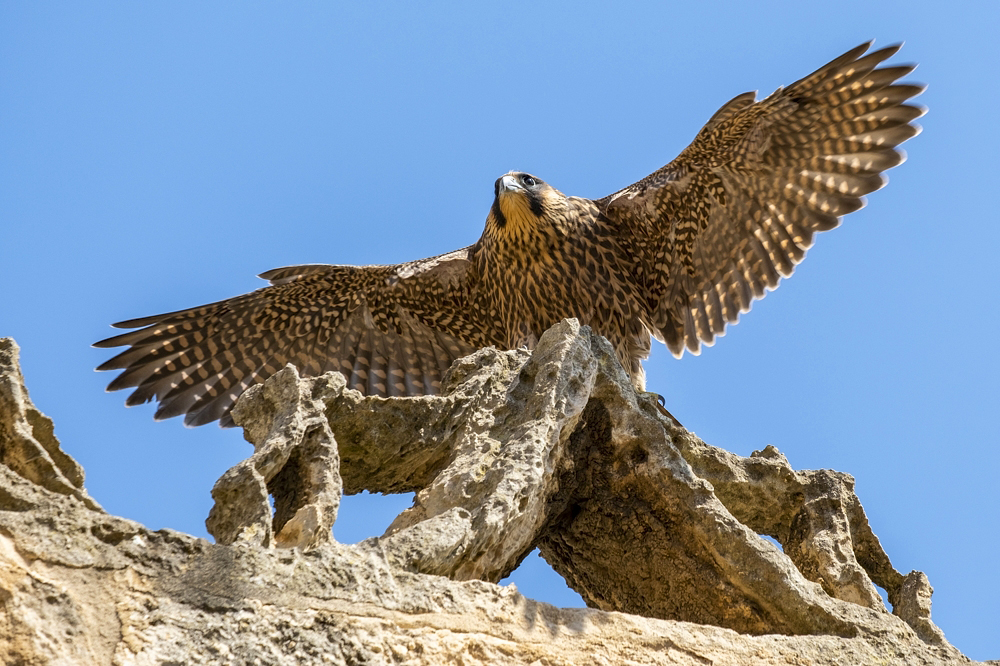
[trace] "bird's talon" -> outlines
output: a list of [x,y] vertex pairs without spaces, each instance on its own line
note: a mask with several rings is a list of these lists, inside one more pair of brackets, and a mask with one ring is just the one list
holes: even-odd
[[661,394],[649,392],[651,395],[655,397],[657,409],[660,413],[670,419],[678,426],[682,428],[684,427],[677,418],[672,415],[665,407],[665,399]]

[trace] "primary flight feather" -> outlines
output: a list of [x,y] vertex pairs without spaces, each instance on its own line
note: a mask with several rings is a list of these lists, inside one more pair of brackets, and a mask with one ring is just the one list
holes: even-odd
[[138,329],[97,342],[97,347],[130,347],[101,365],[98,370],[122,370],[108,390],[134,388],[127,405],[159,400],[156,419],[184,415],[187,426],[217,421],[233,426],[230,411],[240,393],[293,362],[305,376],[339,370],[352,388],[374,396],[410,396],[436,393],[451,362],[481,347],[531,347],[548,327],[571,316],[609,339],[638,390],[645,387],[641,361],[649,356],[651,336],[663,341],[676,357],[710,343],[802,260],[816,232],[834,228],[841,216],[863,206],[862,197],[885,184],[881,173],[904,160],[896,146],[920,132],[913,122],[924,110],[906,102],[923,91],[921,86],[896,82],[914,66],[877,67],[900,47],[872,51],[865,43],[762,101],[745,92],[724,105],[673,162],[638,182],[598,201],[565,195],[533,175],[514,171],[499,178],[482,237],[474,245],[437,257],[391,266],[300,265],[261,273],[272,285],[244,295],[195,308],[119,322],[115,327]]

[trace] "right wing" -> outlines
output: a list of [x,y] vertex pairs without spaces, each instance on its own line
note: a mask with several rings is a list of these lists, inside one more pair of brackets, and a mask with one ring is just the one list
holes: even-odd
[[878,67],[899,49],[898,45],[867,53],[870,43],[857,47],[804,78],[758,102],[752,92],[739,95],[721,108],[675,161],[633,185],[597,202],[627,247],[635,267],[636,289],[646,297],[652,330],[678,358],[686,349],[697,354],[702,344],[710,344],[784,276],[789,276],[812,244],[814,234],[837,226],[840,217],[863,206],[863,196],[885,184],[881,173],[904,160],[896,146],[920,132],[913,122],[924,110],[909,103],[924,87],[896,82],[914,68],[910,65]]
[[198,426],[221,418],[222,427],[234,426],[230,412],[237,398],[251,385],[262,382],[291,362],[305,375],[316,376],[335,369],[347,377],[348,387],[369,395],[408,396],[438,393],[442,376],[454,360],[495,342],[486,338],[486,328],[475,320],[468,248],[437,257],[395,266],[362,266],[304,265],[275,269],[259,275],[272,285],[234,298],[194,308],[120,322],[114,327],[139,329],[97,342],[95,347],[130,347],[96,369],[124,371],[107,386],[109,391],[135,387],[125,403],[130,406],[158,399],[157,420],[184,414],[187,426]]

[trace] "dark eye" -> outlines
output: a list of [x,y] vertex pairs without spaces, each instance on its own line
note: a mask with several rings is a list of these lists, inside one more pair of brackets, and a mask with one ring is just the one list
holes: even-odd
[[529,175],[523,175],[521,178],[523,185],[527,187],[533,187],[538,184],[538,180]]

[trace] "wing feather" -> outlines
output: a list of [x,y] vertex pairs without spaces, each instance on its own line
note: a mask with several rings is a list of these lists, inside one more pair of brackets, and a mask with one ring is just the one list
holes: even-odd
[[120,322],[116,327],[137,329],[97,342],[95,347],[129,347],[99,366],[98,370],[123,370],[109,385],[109,390],[133,388],[126,405],[158,401],[157,419],[185,415],[185,425],[199,425],[221,419],[223,427],[233,425],[229,412],[241,392],[292,363],[308,376],[335,369],[345,375],[349,386],[370,395],[390,396],[419,395],[437,392],[442,374],[456,358],[494,342],[475,305],[475,281],[467,248],[447,255],[396,266],[344,266],[310,265],[285,267],[260,274],[272,284],[252,293],[198,307]]
[[753,303],[791,274],[813,242],[814,233],[837,227],[840,217],[864,206],[864,196],[885,185],[882,173],[905,159],[896,146],[920,132],[913,122],[925,109],[906,103],[924,90],[922,86],[896,82],[914,69],[908,65],[877,67],[899,49],[898,44],[868,53],[871,43],[859,46],[798,81],[758,102],[747,92],[724,104],[676,160],[640,181],[596,202],[633,263],[638,292],[645,296],[651,330],[679,357],[685,349],[697,353],[701,344],[710,344]]

